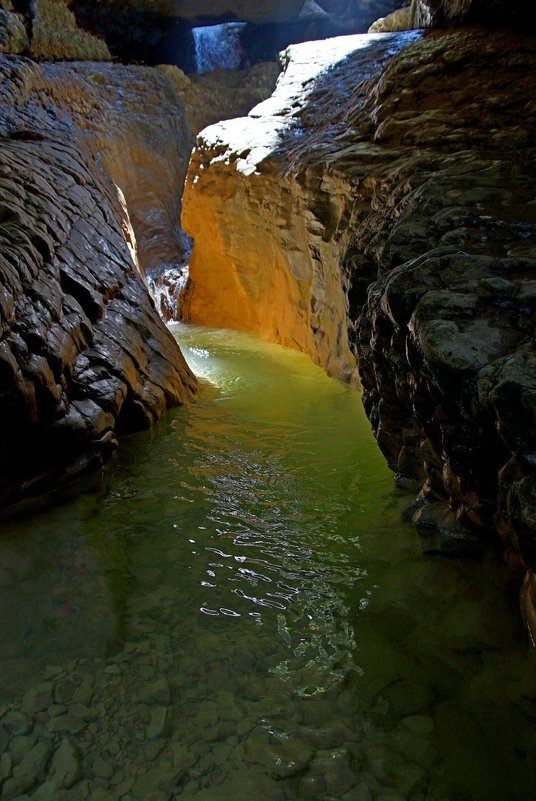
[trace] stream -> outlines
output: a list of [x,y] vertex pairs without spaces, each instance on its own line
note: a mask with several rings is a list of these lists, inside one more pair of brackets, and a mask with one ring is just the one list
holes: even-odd
[[536,714],[535,661],[528,652],[517,605],[517,587],[496,554],[461,560],[434,555],[401,517],[409,498],[394,491],[392,477],[378,451],[356,390],[330,379],[303,355],[261,342],[248,334],[176,324],[172,329],[203,388],[192,407],[171,410],[152,431],[123,437],[118,456],[96,483],[73,498],[33,516],[3,523],[0,541],[0,781],[2,801],[368,801],[534,801],[536,784]]

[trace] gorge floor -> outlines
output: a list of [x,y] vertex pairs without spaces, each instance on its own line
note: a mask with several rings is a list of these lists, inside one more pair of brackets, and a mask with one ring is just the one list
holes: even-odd
[[204,388],[196,404],[169,412],[153,431],[124,438],[118,459],[106,470],[97,488],[36,517],[6,523],[0,543],[1,648],[0,653],[0,798],[47,801],[306,801],[530,801],[535,785],[536,747],[533,663],[527,657],[510,575],[492,553],[473,560],[446,560],[427,553],[400,515],[406,500],[392,491],[392,477],[376,447],[356,391],[327,377],[304,356],[260,342],[250,335],[177,325],[175,335]]

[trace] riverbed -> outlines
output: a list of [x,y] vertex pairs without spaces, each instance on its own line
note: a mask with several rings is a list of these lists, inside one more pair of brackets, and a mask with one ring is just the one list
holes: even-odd
[[23,798],[38,801],[403,801],[534,801],[536,758],[534,661],[528,655],[512,577],[493,550],[468,559],[445,559],[416,536],[403,514],[411,499],[394,490],[392,476],[377,449],[356,390],[331,379],[304,356],[241,333],[176,324],[173,330],[203,387],[196,403],[169,412],[152,431],[123,437],[118,457],[89,490],[30,518],[4,523],[0,545],[0,738],[2,799]]

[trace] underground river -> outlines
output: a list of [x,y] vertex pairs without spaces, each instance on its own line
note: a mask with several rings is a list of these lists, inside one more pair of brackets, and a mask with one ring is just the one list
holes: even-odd
[[39,801],[508,801],[534,801],[536,758],[534,661],[528,658],[512,577],[493,554],[461,561],[430,554],[400,516],[408,499],[392,490],[392,477],[376,447],[356,391],[329,378],[303,356],[238,333],[177,325],[174,332],[204,387],[195,405],[171,411],[152,431],[123,438],[119,456],[97,484],[68,502],[27,519],[4,523],[0,546],[0,798]]

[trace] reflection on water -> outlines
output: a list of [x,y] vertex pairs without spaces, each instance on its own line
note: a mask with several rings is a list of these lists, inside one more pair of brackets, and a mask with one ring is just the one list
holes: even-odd
[[95,491],[31,519],[5,525],[0,545],[1,632],[0,675],[0,777],[3,797],[79,801],[302,801],[532,801],[536,757],[534,664],[527,658],[509,575],[491,555],[480,561],[446,561],[422,556],[412,530],[399,520],[404,499],[391,491],[392,479],[375,447],[356,392],[329,379],[303,357],[236,332],[175,327],[190,363],[204,379],[201,397],[190,409],[173,410],[154,431],[125,438],[119,456]]

